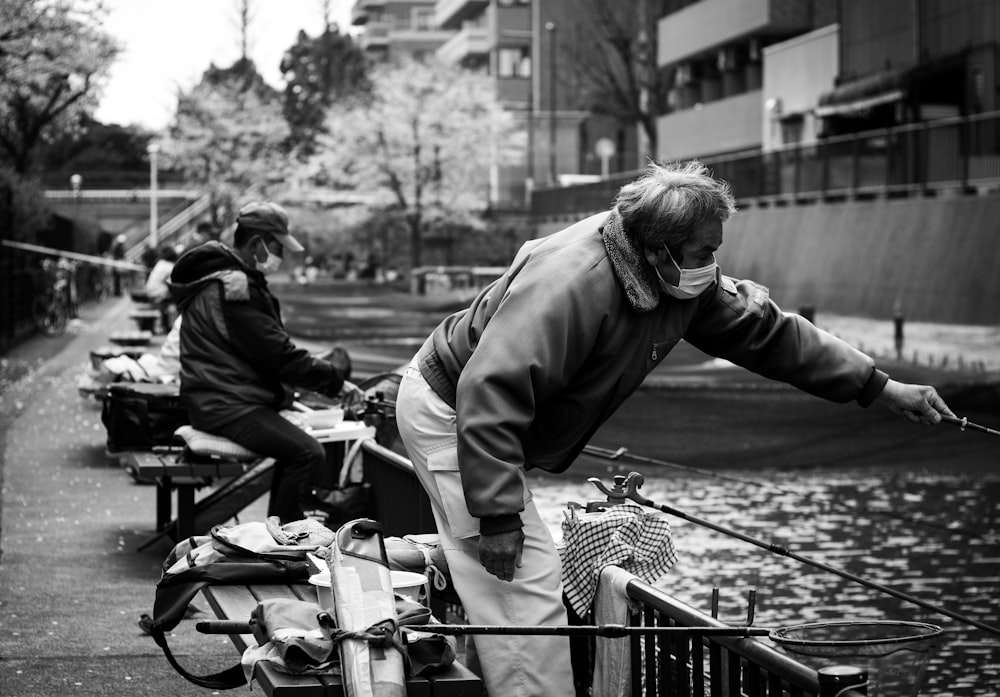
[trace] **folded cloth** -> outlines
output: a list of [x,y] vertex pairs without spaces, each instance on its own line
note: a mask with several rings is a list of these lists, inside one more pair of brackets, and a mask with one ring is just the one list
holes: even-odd
[[603,511],[583,512],[575,509],[568,511],[562,524],[563,540],[558,547],[562,563],[564,592],[578,616],[585,616],[592,604],[601,570],[609,564],[617,565],[647,582],[655,582],[677,562],[669,523],[664,514],[628,501],[610,507]]
[[251,624],[257,644],[246,649],[241,660],[249,684],[252,680],[255,666],[261,660],[269,660],[281,671],[293,674],[338,674],[340,669],[336,644],[329,631],[321,627],[317,617],[321,610],[314,602],[287,599],[269,599],[258,604],[251,616]]
[[[631,666],[630,637],[613,638],[595,637],[594,668],[591,697],[628,697],[631,693]],[[628,625],[629,613],[638,613],[638,605],[628,598],[627,585],[634,575],[615,565],[606,565],[601,572],[594,602],[594,622],[598,625],[613,624]]]

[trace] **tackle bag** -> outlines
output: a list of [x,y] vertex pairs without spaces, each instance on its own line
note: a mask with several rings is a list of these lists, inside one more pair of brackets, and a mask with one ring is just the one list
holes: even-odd
[[332,490],[314,486],[300,498],[304,516],[317,520],[333,530],[349,521],[370,516],[373,512],[373,504],[371,484],[363,481],[361,445],[365,440],[359,438],[352,445],[345,457],[341,470],[338,483]]
[[155,446],[170,446],[176,429],[189,423],[188,414],[180,399],[179,386],[151,383],[111,383],[107,389],[107,394],[103,404],[101,418],[107,433],[106,445],[108,452],[137,451],[150,451]]
[[166,634],[180,624],[193,597],[207,585],[244,585],[252,583],[287,583],[307,580],[313,569],[306,555],[332,543],[334,533],[315,521],[303,520],[281,526],[277,517],[271,517],[266,521],[214,527],[209,535],[192,537],[177,544],[162,564],[163,573],[156,587],[152,619],[149,631],[172,667],[190,682],[209,689],[230,689],[247,683],[240,663],[220,672],[202,676],[191,674],[176,661],[167,644]]

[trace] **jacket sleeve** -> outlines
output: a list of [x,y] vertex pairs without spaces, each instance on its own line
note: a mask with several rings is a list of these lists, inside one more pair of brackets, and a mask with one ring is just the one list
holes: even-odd
[[484,535],[520,528],[520,513],[524,507],[524,490],[518,469],[525,464],[522,438],[533,422],[537,405],[569,383],[597,340],[605,315],[593,302],[595,285],[610,280],[611,274],[589,274],[583,269],[574,270],[575,282],[567,283],[563,268],[550,273],[538,270],[514,277],[506,288],[496,288],[497,304],[459,378],[456,391],[458,451],[463,486],[469,512],[480,519],[480,530]]
[[344,377],[331,363],[315,358],[306,350],[295,346],[280,322],[269,309],[270,300],[256,288],[252,288],[248,301],[222,300],[227,330],[235,346],[242,347],[244,357],[251,366],[262,375],[270,376],[283,383],[314,390],[327,395],[334,395],[342,388]]
[[816,396],[836,402],[856,401],[866,407],[880,394],[889,376],[876,368],[873,359],[799,316],[785,313],[769,298],[768,289],[751,281],[738,281],[721,275],[720,282],[699,301],[699,308],[685,336],[690,343],[706,353],[725,359],[765,377],[787,383]]

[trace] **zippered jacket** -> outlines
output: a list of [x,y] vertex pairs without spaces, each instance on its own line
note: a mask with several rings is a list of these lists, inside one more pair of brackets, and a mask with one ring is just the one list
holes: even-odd
[[263,274],[245,264],[233,250],[218,242],[208,242],[189,251],[179,259],[172,273],[170,287],[183,317],[180,336],[181,369],[180,374],[180,394],[195,428],[210,432],[260,407],[278,410],[290,406],[292,399],[291,385],[333,396],[342,388],[344,377],[335,366],[312,355],[292,342],[283,325],[278,301],[270,292]]
[[682,338],[707,353],[828,400],[870,405],[889,379],[868,356],[798,316],[784,314],[760,284],[719,275],[715,284],[695,299],[679,300],[662,293],[649,265],[627,237],[604,224],[609,214],[603,212],[547,237],[525,243],[507,271],[474,299],[469,308],[445,318],[424,344],[416,357],[422,374],[437,394],[456,409],[458,459],[467,505],[484,535],[518,528],[524,499],[518,468],[539,468],[556,474],[568,468],[593,435]]

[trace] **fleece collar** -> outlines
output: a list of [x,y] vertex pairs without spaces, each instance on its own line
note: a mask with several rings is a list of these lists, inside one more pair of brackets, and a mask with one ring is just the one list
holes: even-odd
[[658,306],[661,294],[658,283],[643,253],[623,228],[621,216],[616,208],[611,211],[601,230],[602,238],[613,269],[632,307],[638,312],[649,312]]

